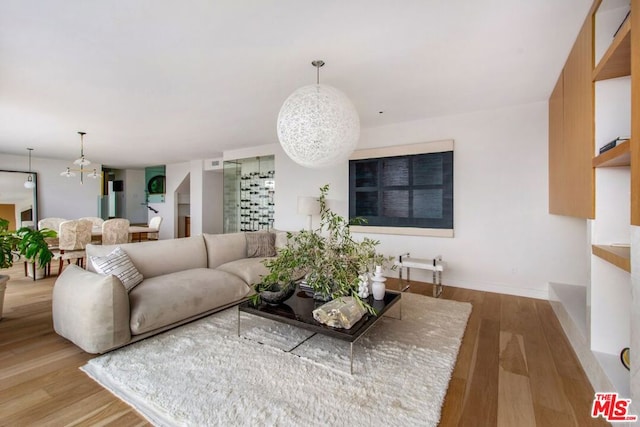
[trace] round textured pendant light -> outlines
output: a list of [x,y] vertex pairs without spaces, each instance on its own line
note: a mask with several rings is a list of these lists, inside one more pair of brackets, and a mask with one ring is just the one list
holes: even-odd
[[359,138],[360,130],[358,113],[349,99],[340,91],[330,86],[319,84],[319,70],[325,63],[321,60],[312,61],[313,66],[317,68],[317,83],[299,88],[286,99],[280,110],[277,123],[277,131],[279,140],[285,152],[294,162],[309,168],[324,168],[347,160],[356,147]]

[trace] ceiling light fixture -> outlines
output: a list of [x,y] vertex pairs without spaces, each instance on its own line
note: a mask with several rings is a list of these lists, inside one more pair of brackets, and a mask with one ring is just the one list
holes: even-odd
[[316,84],[304,86],[293,92],[285,101],[280,110],[277,123],[277,132],[279,140],[286,154],[295,162],[305,167],[312,168],[324,168],[347,160],[356,147],[360,132],[360,125],[357,111],[345,94],[333,87],[319,84],[319,70],[325,63],[321,60],[316,60],[311,63],[317,70],[317,80]]
[[32,189],[35,188],[35,182],[34,182],[32,173],[31,168],[31,153],[33,150],[33,148],[27,148],[28,152],[29,162],[28,176],[26,181],[24,183],[24,187],[28,189]]
[[[79,169],[74,169],[67,167],[65,171],[61,172],[60,175],[69,178],[74,177],[76,174],[73,172],[80,172],[80,183],[83,184],[83,179],[84,173],[88,172],[88,169],[84,167],[92,163],[84,157],[84,151],[83,147],[84,143],[83,140],[86,133],[79,131],[81,146],[80,158],[79,158],[74,161],[74,165],[79,166]],[[88,174],[88,177],[96,179],[102,175],[98,173],[94,167],[93,172]]]

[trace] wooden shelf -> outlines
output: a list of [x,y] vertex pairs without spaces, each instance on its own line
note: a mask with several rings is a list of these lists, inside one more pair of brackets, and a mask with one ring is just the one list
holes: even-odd
[[592,251],[593,255],[597,256],[610,263],[628,272],[631,270],[630,259],[630,247],[621,247],[606,245],[592,245]]
[[603,167],[607,167],[630,166],[631,162],[630,149],[630,145],[629,141],[625,141],[612,149],[605,152],[604,153],[593,158],[592,164],[594,168]]
[[618,32],[612,43],[603,56],[593,72],[593,81],[597,81],[631,75],[631,45],[630,40],[631,20],[627,19]]

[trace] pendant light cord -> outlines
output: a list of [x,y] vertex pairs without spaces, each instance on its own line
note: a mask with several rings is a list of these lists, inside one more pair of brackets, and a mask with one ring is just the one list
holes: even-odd
[[83,146],[83,138],[85,134],[85,132],[77,132],[80,134],[81,138],[81,159],[84,159]]
[[320,67],[324,66],[325,64],[323,60],[314,60],[313,62],[312,60],[312,64],[317,70],[317,83],[319,86],[319,77]]

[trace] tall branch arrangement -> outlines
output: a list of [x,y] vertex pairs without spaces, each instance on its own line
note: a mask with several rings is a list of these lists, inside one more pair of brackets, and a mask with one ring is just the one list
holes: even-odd
[[[287,233],[288,243],[279,253],[276,258],[266,261],[265,264],[271,272],[263,277],[263,281],[256,290],[265,289],[277,284],[288,284],[306,272],[306,280],[316,293],[330,299],[346,296],[357,297],[359,274],[373,272],[375,265],[383,265],[392,259],[375,252],[379,241],[365,237],[360,241],[356,241],[351,234],[348,220],[328,208],[326,199],[330,185],[324,185],[320,190],[319,202],[321,222],[316,230],[305,230],[295,233]],[[362,224],[365,220],[357,218],[352,223]]]

